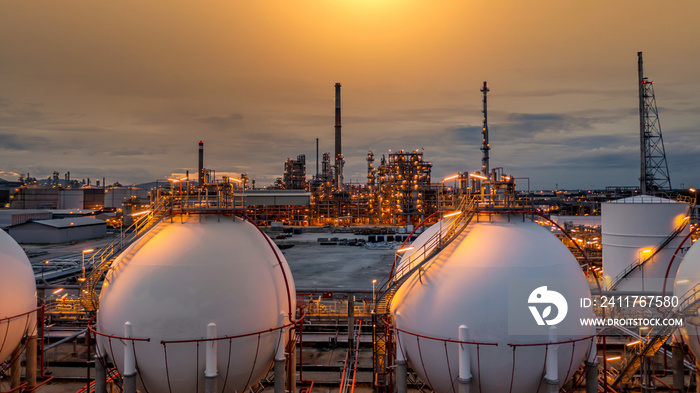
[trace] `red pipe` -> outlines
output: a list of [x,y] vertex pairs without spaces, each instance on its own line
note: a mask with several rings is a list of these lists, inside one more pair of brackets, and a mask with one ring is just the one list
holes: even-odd
[[677,248],[674,253],[667,267],[665,275],[663,288],[662,291],[662,296],[664,296],[666,291],[666,285],[669,275],[671,267],[676,257],[678,252],[689,238],[700,228],[700,225],[697,225],[683,240]]

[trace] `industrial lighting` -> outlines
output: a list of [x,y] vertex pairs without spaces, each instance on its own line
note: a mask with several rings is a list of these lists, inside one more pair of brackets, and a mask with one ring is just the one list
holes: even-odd
[[442,217],[445,218],[446,218],[458,215],[462,213],[461,211],[455,211],[457,212],[450,213]]
[[456,179],[459,177],[459,174],[455,174],[457,175],[454,175],[444,178],[443,181],[448,181]]
[[239,183],[242,183],[242,180],[240,179],[235,178],[231,177],[228,177],[229,180]]
[[179,179],[175,179],[169,178],[168,180],[172,182],[177,182],[181,181]]
[[135,213],[132,213],[131,216],[133,217],[143,215],[151,212],[149,211],[151,210],[147,210],[139,212]]
[[692,193],[696,192],[696,189],[692,188],[690,188],[689,191],[694,192]]
[[400,249],[397,250],[396,253],[399,253],[411,250],[415,248],[414,246],[409,246],[411,247],[408,247]]
[[483,179],[481,180],[486,180],[487,178],[486,176],[480,175],[474,173],[470,173],[469,176],[474,178]]
[[627,344],[625,345],[628,347],[638,344],[642,341],[640,340],[636,340],[638,341],[634,341]]
[[56,290],[52,293],[54,294],[57,294],[63,291],[64,289],[65,288],[60,288]]
[[615,357],[610,357],[605,360],[609,361],[620,360],[621,358],[621,356],[613,356]]
[[653,251],[652,249],[644,249],[646,250],[642,250],[642,254],[647,254]]
[[376,302],[376,298],[375,285],[377,281],[378,280],[374,279],[372,281],[372,288],[373,298],[372,296],[373,301],[372,308],[372,312],[374,312],[374,310]]
[[87,253],[92,252],[95,250],[93,249],[86,249],[81,252],[83,253]]
[[690,280],[688,279],[680,279],[682,280],[678,280],[674,283],[678,284],[682,284],[689,283]]

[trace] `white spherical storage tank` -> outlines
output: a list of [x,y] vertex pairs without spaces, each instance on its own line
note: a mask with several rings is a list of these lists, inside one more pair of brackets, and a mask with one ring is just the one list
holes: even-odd
[[37,306],[35,280],[31,265],[23,249],[4,231],[0,230],[0,363],[7,359],[20,342],[25,333],[35,327],[36,316],[33,312]]
[[468,327],[467,341],[484,345],[466,344],[471,365],[471,392],[534,392],[543,381],[548,343],[559,343],[550,363],[560,386],[573,375],[580,363],[595,350],[592,327],[581,326],[580,318],[594,317],[591,309],[579,307],[580,299],[590,297],[588,285],[575,258],[563,244],[546,229],[521,216],[511,215],[481,216],[477,218],[451,243],[430,261],[422,273],[416,272],[400,287],[391,302],[390,309],[397,331],[397,352],[405,356],[415,372],[437,392],[446,393],[458,390],[459,344],[444,340],[458,340],[460,325]]
[[[690,296],[690,300],[696,291],[700,291],[700,242],[696,242],[685,255],[678,269],[675,279],[673,294],[679,298],[679,303],[682,303],[685,298]],[[686,319],[684,324],[680,327],[676,333],[680,333],[684,342],[688,345],[691,351],[696,358],[700,358],[700,313],[695,313],[697,314]],[[700,299],[700,296],[695,295],[695,299]],[[681,304],[680,307],[685,306]]]
[[[458,217],[454,216],[452,217],[444,218],[424,230],[417,237],[407,248],[411,248],[401,254],[397,265],[395,278],[398,279],[404,274],[411,270],[412,267],[423,260],[424,250],[430,247],[436,240],[436,238],[442,230],[452,224]],[[413,263],[409,265],[410,261]]]
[[[670,259],[683,238],[690,232],[688,226],[661,250],[642,266],[631,271],[626,278],[620,280],[630,266],[651,256],[662,243],[673,233],[687,223],[688,204],[668,199],[645,195],[639,195],[602,204],[601,209],[603,268],[606,283],[609,288],[618,280],[615,290],[630,290],[660,292],[663,286],[663,282]],[[670,276],[672,280],[678,266],[677,261],[670,269]]]
[[[206,342],[174,343],[170,341],[199,339],[207,337],[207,324],[216,323],[218,337],[248,336],[217,341],[218,387],[226,392],[241,392],[261,378],[273,360],[280,337],[279,327],[290,323],[290,313],[295,312],[295,288],[286,260],[275,244],[252,224],[239,218],[210,215],[192,215],[181,224],[179,218],[173,223],[161,223],[123,253],[115,262],[103,285],[97,317],[97,332],[102,335],[125,336],[125,322],[131,322],[133,338],[147,338],[151,341],[127,341],[127,345],[133,345],[138,372],[137,382],[150,392],[186,392],[203,391]],[[98,335],[99,351],[112,359],[119,369],[123,371],[125,345],[118,339]]]

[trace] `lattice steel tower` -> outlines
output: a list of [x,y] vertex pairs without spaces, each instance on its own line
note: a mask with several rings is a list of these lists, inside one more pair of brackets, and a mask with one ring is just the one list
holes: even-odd
[[639,103],[641,164],[640,171],[640,189],[642,194],[653,194],[659,191],[671,191],[671,185],[659,118],[654,94],[653,83],[643,76],[643,65],[642,52],[638,52]]

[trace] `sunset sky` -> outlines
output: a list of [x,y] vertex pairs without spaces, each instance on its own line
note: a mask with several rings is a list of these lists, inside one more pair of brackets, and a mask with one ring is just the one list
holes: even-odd
[[187,170],[196,171],[198,140],[205,141],[205,166],[221,174],[246,172],[262,187],[282,175],[284,159],[306,153],[308,178],[315,172],[315,137],[320,139],[321,152],[333,152],[334,83],[342,82],[343,142],[346,181],[365,182],[367,150],[379,157],[389,151],[424,149],[425,159],[433,164],[433,181],[457,172],[480,169],[481,83],[488,80],[491,165],[518,177],[529,177],[533,189],[603,188],[610,185],[639,185],[637,51],[644,51],[645,74],[654,84],[673,187],[700,187],[700,5],[697,0],[530,0],[214,0],[201,2],[174,0],[126,0],[113,2],[78,0],[0,1],[0,178],[15,180],[18,172],[45,179],[55,170],[75,178],[102,179],[129,184],[150,181]]

